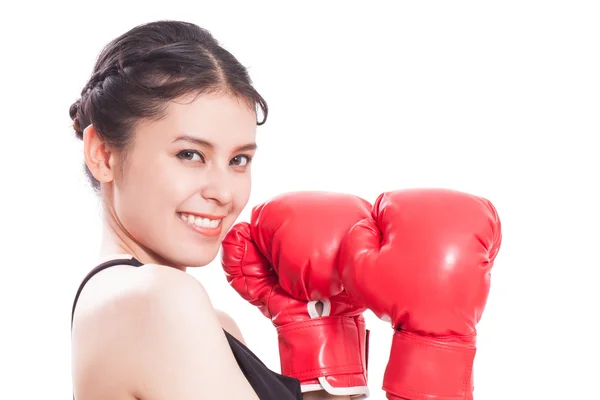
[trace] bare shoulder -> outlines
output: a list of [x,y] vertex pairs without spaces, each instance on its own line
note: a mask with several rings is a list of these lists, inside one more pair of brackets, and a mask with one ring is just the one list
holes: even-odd
[[[188,399],[225,394],[240,398],[252,398],[253,391],[237,366],[209,298],[199,281],[189,274],[169,267],[149,264],[139,268],[123,266],[113,267],[102,272],[90,280],[82,292],[76,311],[73,328],[73,377],[76,394],[87,399],[113,398],[118,399],[156,399],[169,398]],[[223,381],[226,377],[236,382],[230,387]]]
[[114,318],[129,318],[132,311],[136,315],[142,315],[145,311],[158,305],[166,306],[168,302],[174,302],[183,297],[191,297],[201,305],[197,312],[207,311],[211,308],[209,299],[202,285],[192,276],[183,272],[170,267],[152,264],[147,264],[141,267],[133,267],[128,265],[116,266],[109,268],[98,273],[87,282],[80,295],[74,314],[73,333],[76,339],[80,330],[95,325],[95,320],[110,321]]
[[[210,304],[201,284],[190,275],[169,267],[149,264],[141,267],[136,267],[125,265],[112,267],[98,273],[90,279],[82,290],[74,314],[72,336],[72,357],[73,383],[76,394],[83,398],[101,398],[100,394],[107,398],[125,398],[136,389],[131,376],[137,368],[131,352],[131,345],[151,334],[150,330],[155,329],[159,319],[170,313],[183,298],[194,301],[198,314],[210,313]],[[104,387],[105,382],[111,382],[110,388]]]

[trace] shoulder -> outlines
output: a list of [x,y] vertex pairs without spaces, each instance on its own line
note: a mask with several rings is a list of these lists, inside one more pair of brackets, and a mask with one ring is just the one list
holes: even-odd
[[[208,343],[221,340],[217,336],[222,336],[215,313],[207,294],[200,282],[191,275],[170,267],[149,264],[141,267],[117,266],[106,269],[90,279],[82,291],[74,316],[72,338],[73,380],[78,394],[85,397],[85,393],[105,393],[105,382],[111,382],[111,390],[121,390],[130,393],[154,371],[144,371],[142,366],[160,362],[151,358],[169,352],[177,355],[178,347],[190,346],[189,341],[199,340]],[[115,399],[120,393],[110,393]],[[198,349],[203,348],[195,343]]]
[[121,266],[115,266],[100,272],[87,282],[86,286],[82,290],[74,315],[73,327],[74,335],[77,335],[78,330],[83,329],[88,325],[95,325],[95,320],[100,319],[105,323],[121,319],[130,320],[131,314],[138,318],[145,317],[149,318],[162,312],[173,311],[180,307],[192,302],[196,313],[208,312],[215,313],[205,290],[199,281],[189,274],[170,267],[153,264],[147,264],[141,267]]
[[186,273],[170,267],[152,264],[147,264],[141,267],[134,267],[126,265],[111,267],[96,274],[88,281],[82,290],[75,310],[73,323],[74,333],[81,327],[97,318],[108,318],[127,317],[127,312],[141,312],[151,306],[168,306],[174,303],[191,298],[196,302],[200,302],[201,309],[212,308],[206,292],[200,282],[192,276]]

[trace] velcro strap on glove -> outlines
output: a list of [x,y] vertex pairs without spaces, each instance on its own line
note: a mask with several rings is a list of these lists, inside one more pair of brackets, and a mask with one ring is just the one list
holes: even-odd
[[345,316],[328,316],[288,324],[278,327],[278,338],[281,363],[281,373],[303,381],[320,377],[347,374],[366,374],[366,369],[365,344],[361,342],[361,336],[364,341],[365,333],[359,331],[365,329],[364,323],[360,324],[353,317]]
[[476,348],[473,344],[469,343],[439,339],[432,337],[421,336],[401,331],[396,331],[393,338],[390,358],[384,375],[383,390],[398,397],[419,400],[425,399],[448,400],[463,400],[472,399],[472,371]]

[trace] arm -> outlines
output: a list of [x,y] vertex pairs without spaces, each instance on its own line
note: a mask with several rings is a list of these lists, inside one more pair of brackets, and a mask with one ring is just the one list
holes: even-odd
[[[75,324],[73,331],[73,373],[76,398],[83,399],[124,398],[136,398],[144,400],[167,399],[196,400],[200,398],[224,398],[257,399],[256,395],[237,365],[214,310],[204,289],[196,279],[189,275],[168,267],[147,265],[134,272],[128,272],[129,285],[123,284],[119,295],[113,295],[95,307],[88,307]],[[98,285],[104,284],[98,279]]]

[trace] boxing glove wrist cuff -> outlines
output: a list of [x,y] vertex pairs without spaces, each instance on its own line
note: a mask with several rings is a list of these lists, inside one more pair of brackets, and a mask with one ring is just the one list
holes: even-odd
[[332,394],[355,394],[368,393],[367,382],[366,355],[366,329],[363,317],[337,316],[327,316],[283,325],[277,328],[281,366],[281,374],[299,379],[303,386],[303,391],[315,390],[312,385],[307,384],[316,380],[320,382],[321,388]]
[[426,337],[397,330],[393,338],[390,358],[384,375],[383,390],[395,396],[419,400],[424,399],[449,400],[463,400],[472,398],[472,370],[476,350],[475,343],[475,333],[470,337],[460,339]]

